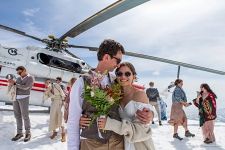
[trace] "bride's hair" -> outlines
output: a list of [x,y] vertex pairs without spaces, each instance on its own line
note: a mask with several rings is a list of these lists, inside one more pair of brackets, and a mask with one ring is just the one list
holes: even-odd
[[120,65],[115,71],[116,74],[119,72],[120,68],[126,66],[130,69],[132,74],[135,76],[137,75],[136,71],[133,65],[134,64],[132,64],[129,62],[124,62],[120,64]]

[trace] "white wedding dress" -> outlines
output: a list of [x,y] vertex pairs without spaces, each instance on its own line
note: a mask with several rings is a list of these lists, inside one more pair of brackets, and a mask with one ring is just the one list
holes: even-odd
[[[121,119],[127,120],[131,122],[133,121],[136,116],[136,112],[138,109],[141,110],[144,108],[149,108],[147,109],[153,110],[151,105],[149,104],[138,102],[137,102],[133,100],[132,100],[128,102],[124,108],[120,107],[119,110],[119,112]],[[125,150],[135,150],[134,144],[129,142],[125,139],[124,138],[124,142]]]

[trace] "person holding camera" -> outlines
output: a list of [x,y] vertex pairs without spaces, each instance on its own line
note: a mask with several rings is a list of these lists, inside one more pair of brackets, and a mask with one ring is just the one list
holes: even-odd
[[66,140],[65,130],[64,126],[63,111],[62,109],[63,105],[63,101],[65,97],[64,91],[63,91],[59,82],[53,83],[50,82],[50,80],[46,80],[45,84],[46,86],[46,90],[44,94],[45,95],[44,98],[46,99],[50,98],[51,100],[50,114],[49,131],[53,133],[52,134],[50,137],[50,139],[54,139],[57,135],[57,133],[56,129],[61,128],[61,142],[65,142]]
[[202,128],[202,132],[204,140],[204,143],[209,144],[215,142],[214,128],[215,124],[215,120],[217,116],[216,111],[216,100],[217,96],[216,95],[211,89],[208,84],[204,83],[200,85],[200,88],[201,92],[198,92],[198,94],[197,98],[193,100],[195,106],[198,107],[199,111],[199,115],[200,127]]
[[26,133],[25,131],[25,135],[24,142],[25,142],[29,141],[31,138],[30,126],[29,109],[29,103],[30,93],[34,80],[34,78],[27,72],[25,67],[21,66],[20,66],[16,68],[17,74],[20,76],[15,80],[9,80],[9,85],[17,87],[16,88],[16,94],[14,102],[13,100],[13,105],[14,115],[16,119],[17,128],[17,132],[16,136],[11,139],[12,141],[16,141],[23,137],[23,122],[24,122]]
[[195,135],[196,134],[192,134],[188,129],[187,122],[187,118],[185,113],[183,109],[183,106],[187,107],[191,105],[191,103],[187,103],[187,100],[186,95],[183,89],[182,88],[183,84],[183,80],[179,79],[178,78],[175,82],[175,86],[176,86],[173,92],[172,97],[172,106],[171,110],[170,119],[168,122],[170,124],[173,126],[174,126],[174,131],[173,138],[175,138],[180,140],[184,139],[180,137],[177,132],[178,130],[178,126],[183,126],[185,130],[185,136],[188,137],[194,137]]

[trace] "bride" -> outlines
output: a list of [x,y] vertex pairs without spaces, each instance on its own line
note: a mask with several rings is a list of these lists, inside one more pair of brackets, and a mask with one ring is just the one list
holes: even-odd
[[124,135],[124,140],[125,150],[154,150],[154,146],[151,134],[151,129],[149,123],[148,125],[144,124],[141,123],[136,116],[136,111],[148,108],[147,109],[153,110],[151,105],[149,103],[147,96],[144,91],[136,89],[136,88],[132,86],[133,81],[136,80],[136,72],[134,67],[131,63],[127,62],[123,62],[125,63],[121,63],[119,68],[117,68],[115,72],[116,72],[117,80],[121,84],[123,92],[123,97],[120,103],[119,111],[122,121],[118,121],[110,118],[110,117],[98,119],[98,125],[99,129],[110,130],[115,132],[121,135]]

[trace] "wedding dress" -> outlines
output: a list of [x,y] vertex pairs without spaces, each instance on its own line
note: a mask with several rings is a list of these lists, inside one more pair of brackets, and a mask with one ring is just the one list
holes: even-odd
[[[119,112],[121,119],[127,120],[131,122],[135,119],[136,116],[136,112],[138,109],[141,110],[144,108],[148,108],[148,109],[152,110],[152,106],[149,104],[144,103],[140,102],[137,102],[133,100],[132,100],[128,102],[124,108],[123,109],[120,105]],[[125,150],[135,150],[134,143],[132,143],[128,142],[125,138],[124,141]]]

